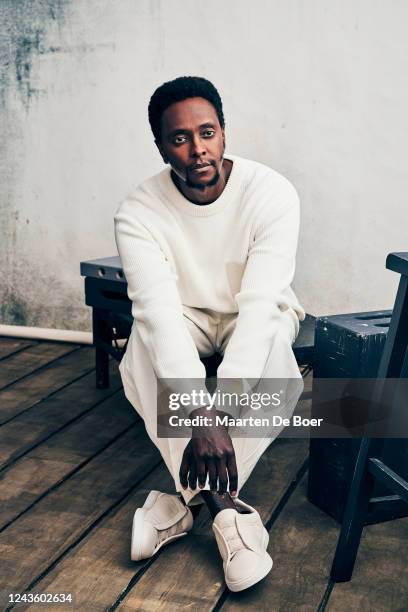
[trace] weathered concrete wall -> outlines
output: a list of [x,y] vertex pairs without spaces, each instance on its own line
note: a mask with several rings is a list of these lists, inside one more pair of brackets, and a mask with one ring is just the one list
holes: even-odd
[[115,254],[112,217],[120,200],[141,180],[162,167],[148,127],[146,106],[153,90],[159,83],[182,74],[199,74],[213,80],[223,97],[226,112],[228,151],[268,163],[294,181],[302,200],[302,223],[295,289],[309,313],[320,314],[391,307],[397,278],[383,268],[387,252],[408,249],[406,228],[408,223],[406,158],[408,90],[408,43],[406,35],[408,4],[403,0],[265,0],[197,3],[186,0],[3,0],[0,4],[1,121],[0,178],[1,193],[0,292],[2,323],[89,330],[89,311],[83,304],[83,282],[79,275],[79,260]]

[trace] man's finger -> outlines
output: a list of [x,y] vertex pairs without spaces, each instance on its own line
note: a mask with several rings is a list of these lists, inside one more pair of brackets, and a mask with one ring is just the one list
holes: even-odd
[[200,488],[204,488],[206,482],[207,474],[207,469],[205,461],[203,459],[199,459],[197,463],[197,469],[198,485]]
[[228,457],[227,461],[227,465],[229,481],[229,491],[232,496],[234,496],[237,494],[238,486],[238,474],[236,462],[235,453]]
[[179,474],[179,478],[181,485],[184,489],[186,489],[188,485],[187,474],[188,476],[189,466],[188,454],[184,451],[180,467]]
[[212,459],[208,459],[207,462],[207,466],[209,478],[209,482],[210,488],[211,490],[216,491],[217,489],[217,482],[218,478],[217,467],[215,461]]
[[193,460],[189,466],[190,471],[189,472],[188,481],[190,489],[195,490],[197,485],[197,475],[196,464]]
[[219,482],[219,488],[218,490],[220,494],[222,494],[226,493],[228,485],[228,481],[226,461],[225,458],[222,458],[217,461],[217,465]]

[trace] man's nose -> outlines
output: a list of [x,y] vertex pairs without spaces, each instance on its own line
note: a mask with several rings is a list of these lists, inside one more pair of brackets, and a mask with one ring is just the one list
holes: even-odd
[[192,138],[191,143],[191,156],[194,157],[200,157],[203,155],[205,155],[206,151],[204,144],[200,136],[196,136]]

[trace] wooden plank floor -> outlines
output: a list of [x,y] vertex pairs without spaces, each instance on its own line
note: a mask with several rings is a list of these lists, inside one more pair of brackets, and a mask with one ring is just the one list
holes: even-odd
[[[143,424],[124,396],[116,362],[111,364],[111,386],[106,390],[95,389],[93,348],[66,344],[0,338],[0,610],[12,609],[7,603],[9,593],[73,593],[74,603],[70,606],[47,605],[48,610],[74,609],[89,612],[107,610],[173,611],[177,609],[227,611],[266,610],[279,611],[408,610],[408,571],[405,561],[408,527],[407,518],[366,528],[352,583],[332,586],[328,578],[338,534],[338,524],[308,502],[306,497],[308,440],[278,438],[262,457],[242,492],[243,499],[258,509],[270,533],[270,552],[274,560],[273,570],[264,581],[243,593],[232,595],[224,585],[222,566],[212,534],[210,518],[205,508],[200,514],[190,535],[164,549],[153,559],[137,563],[130,561],[130,528],[133,514],[152,488],[172,492],[172,482],[158,452],[145,432]],[[310,410],[311,373],[305,373],[305,394],[300,406],[306,416]],[[41,610],[43,605],[26,605],[18,609]]]

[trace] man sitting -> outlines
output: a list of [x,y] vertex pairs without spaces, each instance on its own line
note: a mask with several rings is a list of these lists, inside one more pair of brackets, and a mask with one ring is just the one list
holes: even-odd
[[[223,562],[226,582],[231,591],[240,591],[260,581],[272,568],[272,560],[266,550],[269,538],[257,511],[237,497],[260,457],[276,436],[231,438],[228,427],[214,424],[202,429],[192,427],[191,439],[157,437],[157,397],[159,380],[199,380],[205,390],[205,368],[200,358],[219,352],[223,357],[217,373],[217,381],[252,379],[302,379],[291,347],[306,315],[290,286],[294,276],[299,226],[299,199],[293,186],[282,175],[262,164],[233,155],[225,155],[225,125],[221,99],[215,87],[205,79],[197,77],[180,77],[159,87],[149,101],[149,119],[157,147],[167,167],[163,171],[143,182],[120,206],[115,216],[115,236],[127,282],[135,322],[120,369],[126,396],[144,420],[147,432],[159,450],[181,496],[151,491],[143,507],[135,512],[132,537],[132,560],[151,557],[163,545],[186,534],[192,528],[194,504],[206,502],[213,519],[213,528]],[[224,407],[205,404],[192,409],[190,416],[216,415]]]

